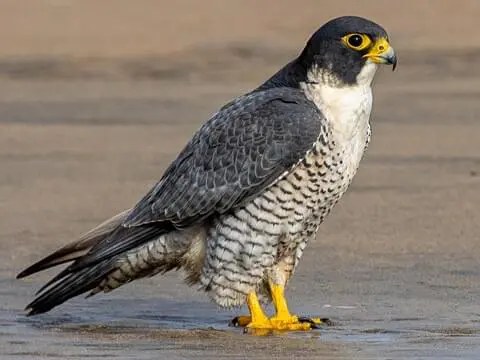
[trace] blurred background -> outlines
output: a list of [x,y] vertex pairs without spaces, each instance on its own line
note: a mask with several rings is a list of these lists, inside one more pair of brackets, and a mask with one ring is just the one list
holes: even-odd
[[[373,139],[353,186],[322,227],[317,241],[311,244],[288,291],[296,311],[337,318],[341,327],[321,336],[330,341],[325,349],[312,344],[309,355],[318,356],[323,350],[335,358],[351,358],[349,351],[397,356],[430,356],[474,358],[479,351],[480,295],[479,291],[480,171],[480,2],[475,0],[386,1],[252,0],[155,1],[151,0],[0,0],[0,285],[0,343],[11,358],[48,357],[50,352],[74,355],[87,350],[69,346],[73,335],[64,335],[55,351],[44,331],[59,323],[78,324],[126,319],[127,326],[140,317],[152,328],[223,326],[234,313],[217,312],[204,296],[180,283],[176,274],[128,285],[107,296],[70,302],[45,317],[24,320],[20,311],[50,272],[25,281],[13,281],[15,273],[117,212],[131,206],[149,189],[199,126],[226,101],[257,86],[298,53],[314,30],[332,17],[360,14],[385,26],[400,60],[396,73],[381,69],[374,88]],[[90,349],[89,356],[124,354],[124,348]],[[220,336],[225,351],[237,354],[241,345],[224,338]],[[93,337],[113,340],[100,331]],[[132,313],[132,301],[142,309]],[[129,342],[134,352],[138,344],[135,339]],[[356,336],[345,343],[345,333]],[[206,357],[212,350],[199,349]],[[23,343],[14,345],[20,333]],[[160,317],[167,312],[174,320]],[[91,339],[75,340],[90,344]]]

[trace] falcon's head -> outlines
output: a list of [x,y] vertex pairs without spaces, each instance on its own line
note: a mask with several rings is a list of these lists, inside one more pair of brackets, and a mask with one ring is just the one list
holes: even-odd
[[394,51],[389,42],[387,33],[381,26],[369,20],[354,16],[344,16],[332,20],[323,25],[318,31],[314,33],[306,45],[298,60],[306,71],[309,82],[318,82],[336,86],[363,84],[370,84],[379,64],[393,65],[394,70],[398,61]]

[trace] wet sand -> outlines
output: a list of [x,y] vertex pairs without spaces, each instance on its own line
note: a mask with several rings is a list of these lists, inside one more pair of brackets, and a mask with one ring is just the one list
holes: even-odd
[[[168,8],[163,2],[146,1],[135,10],[127,1],[115,2],[115,16],[106,17],[114,5],[110,0],[95,9],[92,1],[38,1],[36,12],[29,12],[17,2],[7,1],[0,17],[6,40],[0,51],[0,329],[0,359],[104,358],[137,359],[233,358],[284,359],[302,358],[347,359],[478,359],[480,355],[480,247],[477,242],[480,228],[480,69],[480,47],[471,28],[480,9],[476,1],[437,2],[434,10],[425,5],[412,6],[367,1],[361,6],[352,1],[328,5],[325,12],[317,11],[318,1],[304,1],[295,15],[288,14],[288,1],[264,5],[252,13],[247,9],[253,2],[232,2],[229,9],[219,1],[209,1],[202,7],[186,0]],[[297,314],[329,317],[335,325],[317,331],[257,337],[227,326],[229,319],[246,309],[229,311],[218,309],[203,294],[182,284],[180,274],[173,273],[129,284],[112,293],[88,299],[76,298],[47,314],[26,319],[21,311],[42,283],[56,272],[50,271],[20,282],[13,278],[21,269],[117,212],[132,205],[149,189],[195,130],[225,101],[254,87],[297,53],[312,29],[331,16],[356,12],[377,19],[390,30],[400,60],[397,73],[382,69],[374,89],[373,139],[352,188],[325,222],[315,242],[310,244],[287,291],[292,308]],[[33,35],[19,20],[20,15],[37,30]],[[448,17],[448,32],[442,24]]]

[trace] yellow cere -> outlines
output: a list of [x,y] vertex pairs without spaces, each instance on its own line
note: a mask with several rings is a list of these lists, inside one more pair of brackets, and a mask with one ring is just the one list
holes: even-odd
[[371,58],[375,63],[375,58],[386,52],[390,50],[390,45],[387,39],[383,37],[377,40],[373,45],[370,50],[364,57],[366,57]]

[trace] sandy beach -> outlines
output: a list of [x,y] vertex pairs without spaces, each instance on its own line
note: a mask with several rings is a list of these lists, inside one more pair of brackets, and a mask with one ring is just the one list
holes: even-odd
[[[31,3],[0,0],[0,168],[0,359],[106,358],[133,359],[297,359],[478,359],[480,355],[480,101],[480,45],[477,31],[480,3],[476,1],[409,1],[393,3],[376,1],[299,1],[292,12],[290,1],[178,1],[140,1],[46,0]],[[400,58],[396,73],[382,68],[374,84],[373,139],[351,188],[321,228],[316,241],[310,244],[287,291],[291,305],[297,314],[329,317],[335,325],[317,331],[257,337],[227,326],[229,319],[245,310],[219,310],[205,295],[183,284],[177,272],[129,284],[112,293],[88,299],[76,298],[42,316],[26,318],[22,311],[40,285],[56,272],[51,270],[25,280],[14,280],[17,272],[116,213],[133,205],[154,183],[198,127],[226,101],[258,85],[300,51],[310,34],[331,17],[348,14],[364,15],[384,25]]]

